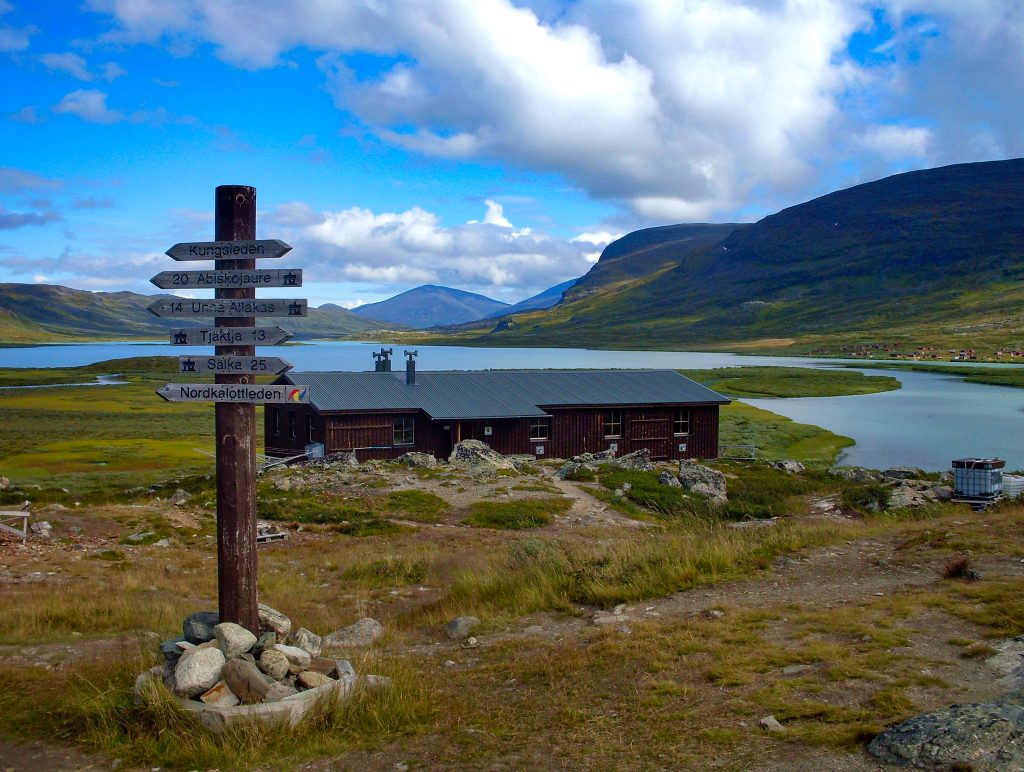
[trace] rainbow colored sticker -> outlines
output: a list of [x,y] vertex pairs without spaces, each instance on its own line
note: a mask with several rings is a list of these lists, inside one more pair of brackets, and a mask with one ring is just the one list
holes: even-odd
[[289,392],[288,397],[288,401],[293,402],[302,402],[306,399],[308,388],[304,388],[302,389],[294,389]]

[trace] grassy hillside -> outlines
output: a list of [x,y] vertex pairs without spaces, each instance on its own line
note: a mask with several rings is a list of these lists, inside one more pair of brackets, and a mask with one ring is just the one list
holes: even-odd
[[[164,337],[170,328],[210,324],[212,320],[191,321],[159,318],[145,310],[157,297],[128,292],[96,293],[53,285],[0,283],[0,342],[10,343],[43,342],[105,338],[112,339]],[[310,309],[309,318],[260,322],[269,326],[276,323],[301,337],[351,337],[381,328],[379,323],[364,319],[339,306],[327,306],[322,309]]]
[[821,345],[863,345],[887,341],[897,346],[932,345],[953,347],[987,345],[1024,349],[1024,331],[1019,310],[1024,301],[1024,159],[959,165],[898,175],[834,193],[782,211],[748,227],[729,226],[729,233],[709,246],[679,245],[677,228],[643,230],[609,246],[599,262],[558,307],[517,318],[516,324],[475,341],[489,345],[561,345],[736,349],[746,346],[799,353]]

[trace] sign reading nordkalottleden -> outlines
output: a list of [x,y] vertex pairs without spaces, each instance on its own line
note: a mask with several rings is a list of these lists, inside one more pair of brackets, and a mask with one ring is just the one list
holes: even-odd
[[286,385],[214,384],[171,384],[165,385],[156,391],[165,400],[173,402],[228,402],[251,403],[309,403],[309,387]]

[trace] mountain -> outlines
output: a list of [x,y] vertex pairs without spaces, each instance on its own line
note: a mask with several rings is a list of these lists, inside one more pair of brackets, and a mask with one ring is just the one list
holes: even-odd
[[509,305],[481,295],[447,287],[432,285],[424,285],[399,294],[384,301],[359,306],[353,309],[354,313],[366,319],[420,329],[438,326],[452,325],[473,321],[502,312]]
[[[128,292],[102,293],[73,289],[56,285],[0,283],[0,340],[7,342],[38,342],[77,338],[108,338],[163,337],[170,328],[207,325],[213,320],[182,320],[159,318],[149,313],[145,308],[159,297]],[[295,333],[295,337],[348,337],[378,329],[380,325],[357,316],[339,306],[325,306],[318,309],[311,308],[307,318],[280,320],[268,319],[260,321],[262,325],[271,326],[277,323]]]
[[497,312],[490,314],[488,318],[500,317],[531,310],[546,309],[558,303],[568,289],[575,285],[578,279],[571,280],[558,284],[515,304],[503,308]]
[[754,224],[701,232],[710,242],[679,241],[687,228],[716,226],[676,226],[638,231],[608,246],[593,269],[553,309],[517,316],[515,323],[493,331],[480,341],[492,345],[628,345],[634,347],[708,348],[765,341],[765,347],[800,347],[822,340],[956,342],[991,333],[1017,348],[1024,348],[1020,311],[1024,298],[1024,159],[956,165],[906,173],[839,191],[781,211]]
[[579,279],[571,291],[566,293],[566,300],[579,300],[588,295],[595,294],[626,282],[631,282],[673,267],[702,249],[720,242],[734,231],[749,226],[735,223],[715,224],[697,223],[664,226],[644,229],[630,233],[608,245],[603,251],[599,260],[586,275]]

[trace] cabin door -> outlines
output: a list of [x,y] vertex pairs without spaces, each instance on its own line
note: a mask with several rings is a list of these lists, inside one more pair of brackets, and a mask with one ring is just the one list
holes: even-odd
[[664,460],[670,458],[670,444],[672,437],[672,430],[671,421],[666,417],[647,414],[642,414],[632,418],[628,422],[626,447],[620,453],[628,453],[647,448],[650,452],[652,460]]

